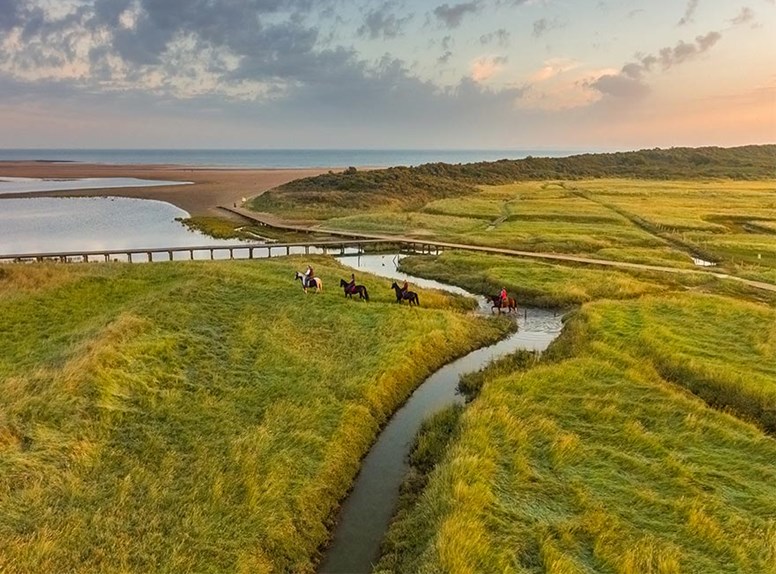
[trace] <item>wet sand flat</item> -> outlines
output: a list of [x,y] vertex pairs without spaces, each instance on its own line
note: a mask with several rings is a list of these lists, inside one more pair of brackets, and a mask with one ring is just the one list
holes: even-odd
[[102,178],[131,178],[193,182],[193,185],[174,185],[166,186],[53,191],[5,194],[0,198],[67,197],[115,196],[165,201],[183,209],[193,216],[204,215],[224,215],[223,211],[217,209],[219,205],[230,206],[240,203],[242,199],[257,196],[269,189],[296,179],[312,176],[327,172],[330,168],[276,169],[237,169],[192,167],[172,165],[110,165],[30,161],[26,162],[0,162],[0,177],[17,177],[55,179]]

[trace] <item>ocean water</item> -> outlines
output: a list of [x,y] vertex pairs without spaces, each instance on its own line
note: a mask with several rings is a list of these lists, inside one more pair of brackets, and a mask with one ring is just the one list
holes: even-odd
[[323,167],[342,168],[350,166],[364,167],[414,166],[428,163],[441,162],[454,164],[505,159],[521,159],[528,156],[541,157],[561,157],[585,152],[582,150],[426,150],[320,149],[198,150],[162,149],[0,149],[0,161],[18,161],[22,160],[111,164],[169,164],[241,168],[306,168]]

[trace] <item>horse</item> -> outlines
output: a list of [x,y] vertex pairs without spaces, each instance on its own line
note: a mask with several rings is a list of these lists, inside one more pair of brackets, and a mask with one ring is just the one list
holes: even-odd
[[410,291],[404,291],[398,286],[396,282],[392,282],[391,288],[395,291],[396,297],[396,302],[400,304],[403,300],[407,300],[410,306],[414,303],[414,304],[419,306],[419,299],[417,293]]
[[489,295],[488,298],[492,305],[492,312],[498,310],[499,314],[501,313],[501,309],[505,308],[507,312],[513,311],[517,312],[517,306],[516,302],[514,298],[508,297],[504,303],[500,295]]
[[308,286],[311,287],[315,286],[316,290],[316,293],[321,292],[323,287],[322,282],[320,278],[316,277],[309,279],[309,286],[307,276],[297,271],[295,274],[295,280],[299,280],[301,281],[304,292],[307,293]]
[[344,288],[345,296],[352,299],[352,294],[358,294],[360,298],[368,302],[369,300],[369,296],[366,287],[363,285],[356,285],[351,292],[349,289],[350,283],[341,278],[340,282],[340,286]]

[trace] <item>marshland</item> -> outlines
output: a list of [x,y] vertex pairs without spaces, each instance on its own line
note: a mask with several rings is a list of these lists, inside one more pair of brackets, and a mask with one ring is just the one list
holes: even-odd
[[[753,149],[677,151],[672,155],[556,160],[331,173],[287,183],[250,201],[249,206],[287,221],[304,221],[317,233],[337,229],[662,266],[663,271],[456,251],[401,257],[398,271],[412,276],[421,306],[398,305],[388,279],[322,255],[250,261],[202,261],[143,264],[6,264],[0,268],[0,568],[9,572],[74,571],[82,572],[171,571],[314,572],[321,562],[364,457],[392,416],[422,382],[447,363],[513,334],[517,322],[506,314],[484,317],[472,298],[420,286],[419,278],[434,279],[485,296],[505,287],[521,306],[551,309],[564,319],[561,334],[543,353],[519,351],[461,379],[464,402],[432,416],[416,439],[396,512],[375,559],[377,572],[770,572],[776,562],[776,289],[773,285],[776,247],[776,186],[773,145]],[[227,238],[250,223],[201,218],[191,224]],[[324,283],[323,293],[304,294],[293,277],[311,263]],[[337,285],[353,271],[369,291],[370,301],[348,300]],[[640,168],[634,173],[611,169],[612,162]],[[711,269],[694,265],[693,256],[715,264]],[[763,288],[734,278],[764,282]]]

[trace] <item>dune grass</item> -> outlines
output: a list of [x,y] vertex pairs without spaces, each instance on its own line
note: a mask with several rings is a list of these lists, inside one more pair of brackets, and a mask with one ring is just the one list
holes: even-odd
[[[392,525],[377,572],[544,572],[548,573],[613,572],[625,574],[776,572],[776,441],[754,426],[712,408],[685,390],[693,378],[710,375],[713,365],[722,369],[717,386],[731,395],[757,393],[757,384],[769,393],[776,383],[773,367],[773,309],[708,295],[684,294],[621,302],[609,301],[589,304],[569,320],[560,341],[538,365],[522,361],[486,371],[474,385],[483,390],[449,433],[453,440],[435,456],[439,462],[414,506],[406,507]],[[686,370],[666,369],[666,364]]]
[[421,309],[397,306],[386,281],[365,275],[358,278],[370,289],[371,303],[345,300],[335,284],[350,272],[327,257],[312,260],[324,283],[324,294],[305,296],[292,277],[308,260],[284,258],[258,262],[179,262],[150,265],[30,265],[10,267],[0,275],[0,454],[0,571],[11,573],[54,572],[309,572],[328,533],[333,510],[347,489],[379,426],[427,374],[455,356],[498,337],[508,326],[454,311],[469,304],[440,293],[421,290]]
[[199,231],[212,237],[219,239],[256,239],[246,232],[246,226],[229,219],[223,217],[207,216],[197,216],[186,218],[176,219],[189,229]]

